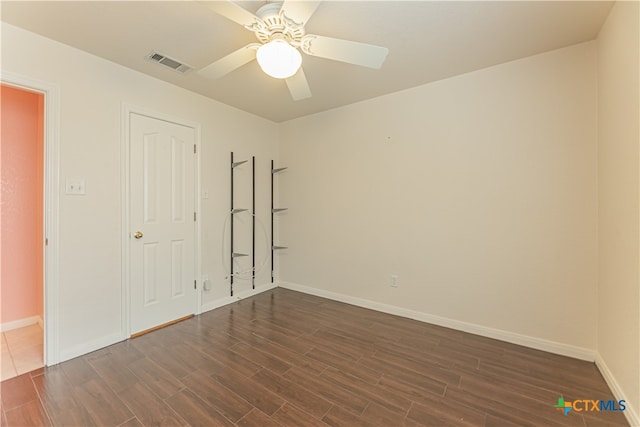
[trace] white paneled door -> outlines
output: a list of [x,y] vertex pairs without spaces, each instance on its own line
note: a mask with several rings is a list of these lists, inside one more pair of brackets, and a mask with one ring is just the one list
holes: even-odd
[[193,128],[132,113],[130,117],[130,262],[130,292],[131,334],[135,334],[192,314],[196,312],[197,296],[195,285],[195,226],[195,132]]

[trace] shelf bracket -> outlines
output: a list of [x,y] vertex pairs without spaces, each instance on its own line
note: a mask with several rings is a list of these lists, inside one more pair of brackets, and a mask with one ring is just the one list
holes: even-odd
[[244,161],[233,162],[231,166],[233,167],[231,168],[234,168],[245,163],[247,163],[248,160],[242,160]]
[[233,258],[244,257],[249,256],[249,255],[244,253],[240,253],[234,252],[232,255]]

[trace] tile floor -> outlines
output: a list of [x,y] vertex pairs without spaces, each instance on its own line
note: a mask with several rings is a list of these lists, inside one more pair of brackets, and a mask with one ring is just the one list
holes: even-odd
[[43,331],[39,324],[35,324],[29,326],[8,331],[2,333],[0,366],[1,364],[1,379],[2,381],[39,368],[43,366]]

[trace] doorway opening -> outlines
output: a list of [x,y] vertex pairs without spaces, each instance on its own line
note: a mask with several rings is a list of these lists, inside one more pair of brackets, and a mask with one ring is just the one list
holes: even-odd
[[0,219],[0,324],[2,331],[2,380],[31,371],[40,367],[59,363],[58,332],[58,188],[58,117],[57,112],[58,86],[3,70],[0,83],[1,121],[0,167],[1,184],[0,199],[2,209]]
[[2,308],[0,312],[0,322],[2,326],[2,366],[1,375],[3,380],[40,368],[44,365],[43,312],[44,286],[44,94],[2,84],[0,88],[1,114],[1,146],[0,150],[2,190],[0,194],[2,210],[1,233],[1,255],[2,259],[1,280]]

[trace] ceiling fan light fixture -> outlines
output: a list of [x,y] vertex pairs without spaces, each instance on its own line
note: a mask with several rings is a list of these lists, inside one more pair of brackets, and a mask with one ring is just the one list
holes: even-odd
[[284,40],[276,39],[259,47],[256,55],[257,61],[263,71],[269,76],[280,79],[286,79],[296,74],[300,67],[302,62],[301,54],[297,49]]

